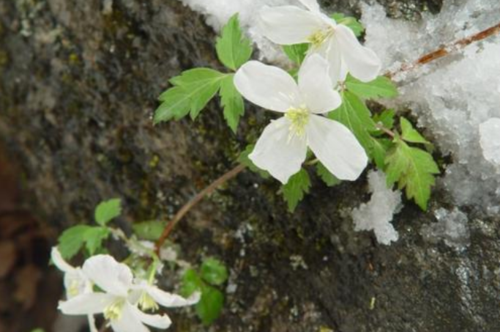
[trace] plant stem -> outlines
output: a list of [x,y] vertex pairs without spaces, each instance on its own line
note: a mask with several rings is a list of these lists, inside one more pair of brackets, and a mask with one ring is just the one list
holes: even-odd
[[244,170],[247,166],[241,164],[227,172],[212,183],[207,187],[200,192],[193,198],[184,205],[177,213],[171,221],[167,224],[162,233],[160,237],[157,241],[155,247],[155,252],[159,255],[160,248],[161,248],[171,232],[178,222],[195,206],[206,196],[210,194],[220,186],[236,176]]
[[464,38],[453,43],[447,46],[442,47],[436,50],[421,57],[413,63],[409,63],[404,64],[396,71],[387,73],[385,76],[391,78],[401,73],[412,70],[419,67],[446,56],[455,51],[458,51],[475,42],[477,42],[500,33],[500,22],[498,24],[480,32],[468,37]]
[[384,127],[384,126],[378,124],[376,125],[377,129],[378,129],[382,131],[386,134],[393,138],[395,138],[396,134],[392,131],[389,129]]

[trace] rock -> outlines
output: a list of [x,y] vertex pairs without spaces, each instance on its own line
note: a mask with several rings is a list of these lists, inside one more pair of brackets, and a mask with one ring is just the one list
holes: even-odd
[[[194,124],[187,120],[152,126],[151,117],[159,93],[167,87],[167,80],[183,70],[197,66],[218,67],[213,46],[215,34],[202,17],[176,1],[113,0],[110,12],[103,1],[50,0],[46,1],[18,1],[0,0],[0,20],[3,32],[0,36],[0,54],[5,54],[0,67],[0,138],[21,165],[25,179],[24,192],[30,195],[32,208],[46,223],[59,232],[69,225],[91,221],[93,208],[101,200],[119,196],[125,200],[126,216],[118,222],[128,230],[132,220],[168,219],[195,193],[232,167],[236,157],[249,141],[254,140],[268,121],[267,115],[249,108],[243,126],[236,137],[227,129],[220,109],[211,104]],[[498,328],[498,299],[500,295],[500,250],[498,217],[478,218],[470,213],[470,246],[459,252],[441,244],[424,241],[419,232],[422,226],[434,222],[433,210],[443,207],[449,208],[450,200],[444,191],[436,191],[429,213],[423,213],[409,201],[392,222],[400,237],[392,246],[378,246],[372,234],[354,232],[349,211],[370,199],[365,179],[328,189],[315,179],[312,192],[292,215],[288,213],[275,181],[262,179],[246,171],[201,204],[182,221],[171,239],[182,245],[184,259],[196,264],[204,254],[218,256],[230,266],[232,293],[228,294],[224,313],[211,330],[222,331],[363,331],[493,331]],[[173,331],[204,331],[195,318],[175,311]],[[350,1],[327,1],[341,11],[350,7]],[[306,268],[293,268],[289,257],[300,257]],[[247,230],[239,239],[236,235],[243,224]],[[426,1],[402,1],[423,6]]]

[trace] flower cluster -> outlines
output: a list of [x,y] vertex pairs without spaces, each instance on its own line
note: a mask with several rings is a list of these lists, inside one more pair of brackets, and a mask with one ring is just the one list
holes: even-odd
[[380,61],[373,51],[361,45],[351,29],[335,21],[321,12],[317,0],[300,0],[307,10],[292,6],[286,6],[263,9],[260,16],[261,29],[270,40],[280,45],[311,44],[307,56],[298,73],[298,83],[284,70],[253,61],[244,64],[237,72],[234,79],[235,86],[244,97],[255,104],[269,110],[284,113],[284,117],[272,122],[266,128],[249,157],[255,165],[269,173],[284,184],[301,169],[309,148],[329,171],[340,180],[356,180],[367,165],[368,159],[365,151],[351,131],[345,125],[322,116],[338,108],[343,101],[338,91],[343,85],[348,73],[363,82],[371,81],[378,76],[381,66]]
[[97,331],[93,316],[101,313],[115,332],[149,332],[145,324],[156,328],[165,329],[171,325],[171,320],[167,315],[145,313],[144,311],[153,311],[158,310],[159,306],[168,307],[179,307],[193,305],[199,301],[201,295],[197,292],[187,299],[177,295],[165,292],[154,285],[154,280],[143,280],[135,278],[130,268],[126,265],[118,262],[112,257],[108,255],[98,255],[88,258],[81,267],[72,267],[62,257],[57,248],[52,249],[52,260],[57,267],[65,273],[64,282],[67,294],[67,300],[60,302],[59,309],[66,315],[87,315],[89,319],[90,331]]

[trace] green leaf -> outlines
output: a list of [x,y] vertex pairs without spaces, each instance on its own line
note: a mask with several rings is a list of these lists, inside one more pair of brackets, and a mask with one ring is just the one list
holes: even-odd
[[282,191],[285,201],[287,202],[289,211],[292,212],[294,211],[298,204],[304,197],[307,192],[308,194],[311,184],[308,172],[302,169],[290,178],[286,184],[282,186]]
[[226,75],[214,70],[207,68],[196,68],[184,72],[179,76],[173,78],[169,81],[174,85],[182,87],[184,91],[190,97],[190,115],[193,120],[197,117],[203,108],[205,108],[208,103],[218,93],[221,83],[221,81]]
[[349,74],[346,79],[345,83],[347,90],[354,93],[360,97],[365,99],[382,98],[393,98],[398,96],[398,92],[397,88],[390,79],[384,76],[378,76],[375,80],[368,82],[361,82]]
[[262,178],[266,179],[270,177],[270,174],[266,171],[259,168],[255,165],[249,157],[249,156],[252,152],[256,146],[253,144],[249,145],[248,145],[238,158],[238,162],[244,165],[253,172],[258,173]]
[[62,256],[66,259],[70,259],[75,256],[82,247],[84,243],[84,236],[86,231],[92,227],[85,225],[78,225],[67,229],[62,233],[58,240],[58,248]]
[[195,309],[197,314],[200,318],[204,325],[209,325],[213,323],[221,314],[224,301],[224,296],[221,291],[211,286],[205,285],[202,290],[202,293],[200,301],[196,305]]
[[198,274],[194,269],[188,269],[184,274],[182,280],[182,282],[180,292],[182,296],[187,297],[191,296],[194,292],[199,291],[201,291],[203,286],[203,282],[201,278]]
[[378,124],[378,123],[382,124],[384,128],[388,129],[392,129],[394,127],[395,119],[395,111],[391,109],[387,109],[389,110],[385,110],[381,113],[373,115],[373,121]]
[[170,80],[174,87],[164,92],[158,99],[163,102],[155,112],[154,121],[155,124],[163,121],[168,121],[172,119],[178,120],[190,113],[193,120],[198,116],[201,111],[216,94],[220,87],[220,82],[226,75],[214,70],[207,68],[196,68],[184,72],[180,75],[175,77]]
[[95,209],[95,220],[99,225],[103,226],[113,219],[119,216],[122,210],[121,205],[121,199],[117,198],[105,201],[101,202]]
[[168,121],[172,119],[179,120],[184,117],[190,112],[191,106],[191,98],[190,94],[180,87],[173,87],[164,92],[158,99],[163,102],[156,110],[154,116],[154,125],[164,121]]
[[345,25],[351,29],[357,37],[360,37],[365,29],[364,28],[363,26],[356,18],[352,17],[347,17],[343,14],[339,13],[333,13],[331,17],[335,20],[337,24],[341,24]]
[[354,94],[348,91],[344,91],[342,94],[343,101],[341,106],[336,110],[328,114],[328,117],[334,120],[338,121],[346,126],[350,129],[370,156],[373,148],[373,141],[370,132],[375,130],[376,128],[375,122],[372,120],[370,111],[362,100]]
[[327,186],[332,187],[337,185],[341,183],[341,180],[340,180],[336,177],[320,162],[319,161],[316,165],[316,172]]
[[165,227],[166,223],[163,221],[147,221],[133,224],[133,230],[135,234],[136,234],[138,238],[150,241],[154,241],[158,240]]
[[414,143],[431,144],[431,143],[424,138],[417,130],[415,130],[411,123],[405,118],[401,116],[400,122],[402,133],[402,139],[408,142]]
[[243,35],[238,18],[238,14],[231,17],[227,24],[223,27],[221,37],[218,38],[216,44],[216,51],[219,59],[228,69],[237,70],[242,65],[249,60],[253,52],[251,41]]
[[306,56],[309,49],[309,44],[305,43],[303,44],[287,45],[283,46],[283,50],[286,55],[288,56],[291,61],[295,63],[300,65],[304,60]]
[[236,88],[234,84],[234,75],[230,75],[225,78],[221,81],[220,93],[221,101],[224,111],[224,117],[228,125],[234,133],[236,133],[240,119],[240,117],[244,115],[245,109],[244,105],[244,101],[241,95]]
[[406,188],[406,196],[410,199],[414,199],[416,203],[420,206],[422,210],[426,211],[428,202],[430,198],[432,186],[435,184],[435,174],[439,174],[439,169],[432,156],[427,152],[420,149],[408,146],[405,142],[397,138],[396,146],[391,150],[386,159],[387,168],[386,170],[388,186],[392,186],[397,180],[400,189]]
[[102,250],[102,242],[109,237],[110,233],[109,229],[105,227],[89,227],[84,233],[83,237],[88,251],[91,256],[98,252]]
[[386,166],[385,163],[385,159],[387,155],[387,153],[390,149],[392,145],[392,141],[389,139],[381,138],[377,138],[373,137],[372,140],[373,145],[372,146],[371,150],[373,159],[378,169],[385,170]]
[[212,285],[217,286],[221,285],[227,280],[228,276],[228,272],[226,266],[220,261],[216,259],[212,258],[207,258],[209,259],[204,260],[201,267],[201,276],[203,280]]

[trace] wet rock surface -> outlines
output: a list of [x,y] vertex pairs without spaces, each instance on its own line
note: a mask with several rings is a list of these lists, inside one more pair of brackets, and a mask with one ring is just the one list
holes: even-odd
[[[151,118],[159,93],[167,87],[167,80],[183,70],[196,66],[219,67],[213,49],[215,34],[204,22],[203,18],[174,0],[124,0],[106,1],[47,0],[0,0],[0,138],[23,169],[25,192],[40,219],[58,231],[72,224],[90,221],[93,208],[101,199],[118,196],[125,200],[126,216],[120,222],[127,228],[133,220],[168,219],[195,193],[232,167],[240,150],[256,137],[268,120],[267,115],[248,107],[243,126],[236,137],[225,125],[221,110],[212,103],[195,123],[186,120],[153,126]],[[500,220],[468,214],[470,245],[461,251],[447,246],[444,241],[428,241],[420,233],[423,226],[437,222],[433,212],[439,208],[453,209],[445,194],[436,191],[429,213],[423,213],[409,201],[393,223],[401,238],[390,246],[378,245],[372,233],[355,233],[349,211],[370,199],[365,178],[329,189],[315,179],[312,192],[292,215],[287,212],[276,183],[246,171],[198,206],[179,226],[172,238],[182,245],[184,258],[196,264],[205,255],[220,256],[231,269],[231,287],[223,316],[210,328],[200,327],[192,316],[176,311],[172,331],[354,331],[496,331],[500,324],[498,304],[500,300]],[[430,1],[381,1],[393,16],[417,19],[422,9],[438,10],[440,4]],[[337,11],[357,13],[356,1],[323,1]]]

